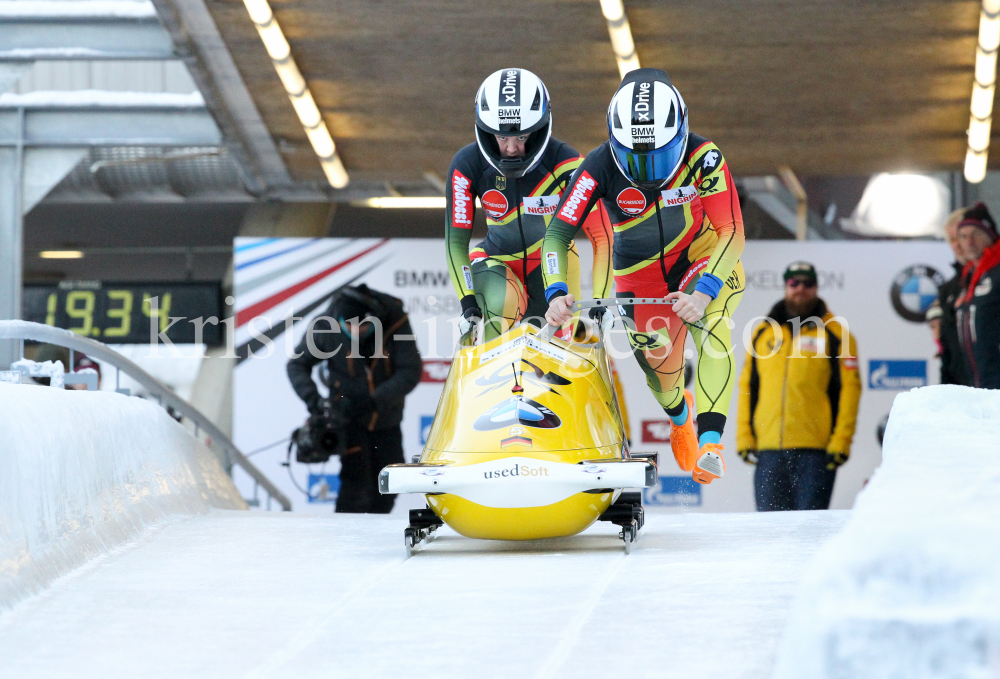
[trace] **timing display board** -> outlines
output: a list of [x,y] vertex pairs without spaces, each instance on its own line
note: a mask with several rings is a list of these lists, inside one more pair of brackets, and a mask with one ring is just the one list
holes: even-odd
[[70,330],[78,334],[112,344],[131,344],[150,343],[155,335],[161,333],[173,343],[202,343],[216,346],[223,342],[219,325],[222,314],[221,290],[216,283],[121,283],[94,281],[63,281],[56,285],[25,285],[23,295],[23,317],[28,320]]

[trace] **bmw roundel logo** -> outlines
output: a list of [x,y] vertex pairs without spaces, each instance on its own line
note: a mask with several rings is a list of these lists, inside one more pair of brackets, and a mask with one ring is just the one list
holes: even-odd
[[927,310],[938,295],[938,288],[945,282],[943,276],[935,269],[928,265],[913,265],[901,271],[894,277],[890,294],[893,307],[898,314],[907,321],[918,323],[925,323]]

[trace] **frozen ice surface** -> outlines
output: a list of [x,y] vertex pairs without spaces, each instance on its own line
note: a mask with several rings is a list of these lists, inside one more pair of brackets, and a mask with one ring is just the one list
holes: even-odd
[[172,517],[203,514],[212,507],[238,509],[246,506],[214,455],[156,405],[143,400],[105,392],[70,391],[33,385],[0,384],[0,611],[66,572],[133,539],[154,523]]
[[747,514],[650,514],[633,554],[625,556],[614,527],[602,523],[575,537],[520,543],[470,540],[445,529],[409,560],[404,559],[400,517],[215,512],[152,529],[134,543],[76,571],[0,617],[0,677],[207,677],[351,677],[507,678],[512,677],[681,677],[744,679],[768,677],[797,582],[809,558],[847,520],[847,512]]
[[894,402],[884,441],[883,463],[859,498],[844,531],[822,548],[804,581],[789,621],[774,679],[918,679],[933,678],[994,679],[1000,676],[1000,392],[953,386],[933,386],[898,395]]

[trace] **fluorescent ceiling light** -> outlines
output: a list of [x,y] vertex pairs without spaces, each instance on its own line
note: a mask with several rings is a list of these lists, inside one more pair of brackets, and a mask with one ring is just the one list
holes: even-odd
[[997,51],[1000,46],[1000,0],[983,0],[980,17],[979,37],[976,52],[975,79],[970,104],[970,122],[968,132],[968,144],[964,172],[965,179],[971,183],[979,183],[985,178],[991,130],[993,101],[995,92],[997,57]]
[[349,177],[337,152],[335,143],[327,127],[306,83],[291,54],[290,47],[275,17],[267,0],[244,0],[245,6],[254,24],[312,146],[330,185],[339,189],[348,186]]
[[40,258],[49,259],[79,259],[84,257],[84,252],[77,250],[53,250],[51,251],[42,251],[38,254]]
[[949,210],[951,197],[949,189],[938,179],[930,176],[917,174],[894,174],[882,173],[871,178],[851,218],[840,220],[844,229],[866,235],[908,237],[939,236]]
[[442,209],[446,207],[446,198],[442,196],[416,197],[394,196],[371,198],[353,203],[358,206],[378,208],[435,208]]
[[640,67],[629,23],[625,11],[622,0],[601,0],[602,12],[607,22],[612,47],[619,69],[622,79],[628,73]]

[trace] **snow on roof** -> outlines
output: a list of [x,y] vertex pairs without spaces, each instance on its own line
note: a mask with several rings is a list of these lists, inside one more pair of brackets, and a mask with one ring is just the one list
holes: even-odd
[[171,93],[123,92],[96,90],[78,90],[74,91],[37,91],[24,94],[0,93],[0,107],[25,107],[29,108],[53,106],[74,107],[84,106],[111,107],[203,107],[205,103],[200,91],[186,94]]
[[147,0],[0,0],[0,18],[31,18],[36,17],[53,18],[57,17],[76,18],[107,17],[122,18],[155,18],[157,14],[152,2]]

